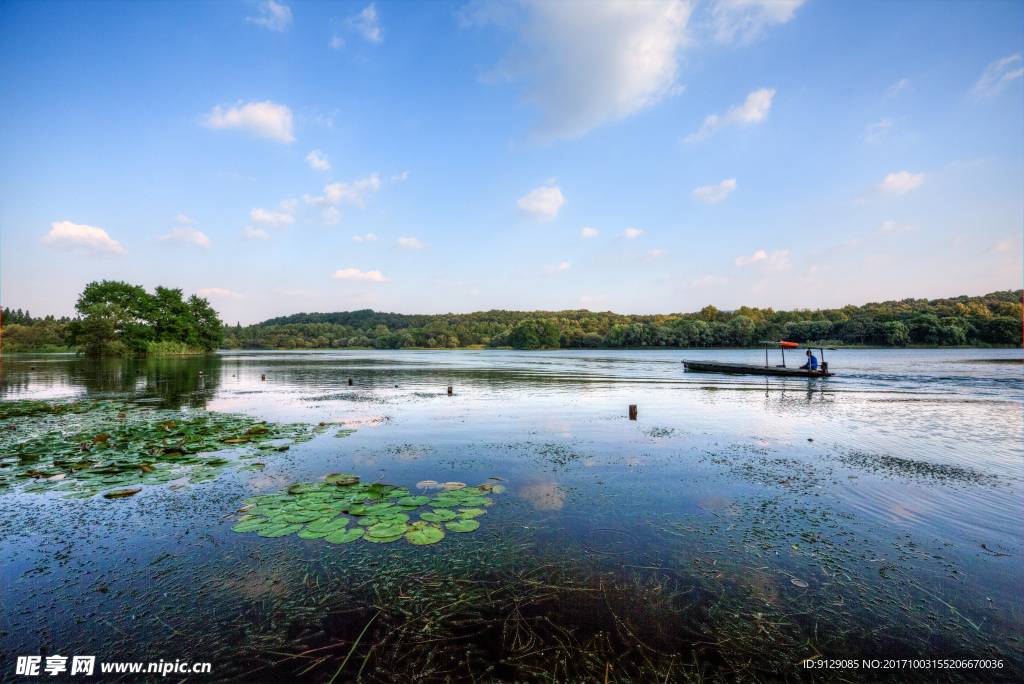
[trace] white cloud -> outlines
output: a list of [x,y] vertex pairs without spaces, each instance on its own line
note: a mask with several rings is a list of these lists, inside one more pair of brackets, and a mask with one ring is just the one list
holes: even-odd
[[251,102],[240,107],[237,105],[225,111],[219,104],[205,118],[204,123],[207,127],[217,129],[234,128],[247,130],[259,137],[274,139],[288,143],[295,141],[293,133],[292,111],[286,106],[268,102]]
[[109,256],[127,256],[127,252],[101,228],[86,225],[74,224],[68,221],[51,223],[51,232],[41,238],[42,243],[55,247],[66,249],[81,249],[94,254]]
[[194,225],[196,221],[182,214],[178,214],[180,215],[175,216],[174,221],[180,224],[185,225]]
[[716,185],[704,186],[696,189],[691,193],[691,197],[697,201],[707,203],[715,203],[727,198],[725,197],[736,189],[737,185],[735,178],[724,180]]
[[755,266],[769,272],[776,272],[790,269],[792,265],[788,259],[788,250],[780,250],[769,254],[764,250],[759,250],[749,257],[738,257],[733,262],[734,265],[740,267]]
[[371,3],[358,14],[349,18],[348,23],[366,39],[372,42],[378,43],[382,42],[381,30],[377,13],[375,3]]
[[364,236],[353,236],[353,240],[360,243],[364,241],[369,242],[375,242],[380,239],[372,233],[369,233]]
[[555,218],[560,208],[564,203],[564,198],[558,186],[537,188],[518,200],[516,205],[529,219],[540,222],[549,221]]
[[275,31],[283,31],[292,21],[292,15],[290,9],[287,5],[280,5],[271,0],[259,3],[260,12],[262,16],[258,17],[247,17],[246,20],[266,27]]
[[548,265],[544,266],[542,270],[545,275],[553,275],[564,272],[570,269],[572,265],[567,262],[563,262],[558,265]]
[[645,233],[643,230],[631,228],[627,228],[620,236],[626,239],[634,239]]
[[580,297],[580,303],[598,303],[606,301],[606,297],[603,293],[602,295],[592,296],[584,295]]
[[336,50],[340,50],[344,46],[345,42],[340,36],[333,35],[329,44],[332,49]]
[[539,108],[542,120],[532,130],[533,139],[545,142],[560,138],[577,138],[609,119],[619,120],[659,101],[662,97],[681,91],[675,85],[678,68],[677,53],[685,41],[685,30],[691,11],[691,4],[677,0],[667,1],[574,2],[573,1],[524,3],[515,8],[502,7],[500,3],[478,4],[473,12],[462,12],[467,23],[493,23],[514,28],[520,40],[500,63],[482,77],[486,81],[525,81],[523,100]]
[[324,187],[324,196],[314,197],[307,194],[302,197],[305,202],[313,206],[320,206],[335,205],[344,200],[361,208],[365,206],[365,197],[372,191],[380,189],[380,182],[375,172],[370,177],[350,183],[339,182]]
[[391,175],[390,180],[393,181],[398,181],[405,180],[408,176],[408,171],[399,174]]
[[207,297],[225,298],[240,299],[244,298],[244,295],[225,289],[213,287],[211,288],[202,288],[197,291],[198,296],[206,298]]
[[351,296],[349,301],[355,304],[371,304],[377,302],[377,295],[364,288],[358,288],[352,298]]
[[396,242],[395,246],[402,249],[413,250],[423,249],[431,246],[427,243],[423,243],[417,237],[399,237]]
[[786,23],[792,18],[797,8],[802,4],[804,0],[777,0],[766,2],[759,0],[733,0],[708,4],[711,15],[709,26],[717,43],[748,43],[762,34],[767,26]]
[[599,233],[597,229],[589,227],[584,227],[581,232],[581,237],[586,238],[596,237]]
[[690,285],[691,288],[701,289],[728,284],[728,280],[723,278],[722,278],[709,275],[693,281]]
[[332,206],[323,211],[321,217],[323,225],[332,226],[330,225],[335,225],[340,222],[341,214],[336,208]]
[[902,195],[923,184],[925,179],[925,173],[912,174],[906,170],[901,172],[889,174],[884,179],[876,188],[878,194],[887,195]]
[[349,268],[336,271],[330,278],[340,280],[362,281],[383,282],[391,279],[384,277],[380,271],[369,271],[364,273],[355,268]]
[[885,222],[871,233],[871,237],[885,237],[897,235],[901,233],[917,230],[918,226],[914,224],[897,224],[893,219]]
[[997,94],[1013,81],[1024,76],[1024,68],[1019,67],[1023,56],[1019,53],[996,61],[988,65],[972,90],[972,94],[978,97],[985,97]]
[[892,119],[888,118],[883,118],[875,123],[868,125],[862,138],[867,142],[877,142],[893,125]]
[[667,250],[663,249],[654,249],[640,254],[637,258],[638,261],[648,261],[660,259],[667,255]]
[[171,233],[156,237],[158,241],[176,242],[183,243],[191,243],[203,248],[209,248],[210,244],[210,239],[203,233],[188,226],[183,226],[173,230]]
[[1012,237],[1006,238],[997,243],[993,248],[993,251],[999,252],[1019,250],[1019,244],[1021,240],[1020,236]]
[[326,156],[320,150],[313,150],[305,158],[313,169],[325,171],[330,170],[330,165]]
[[760,122],[767,118],[776,90],[763,88],[750,93],[743,104],[731,107],[725,114],[720,116],[714,114],[707,116],[700,129],[695,133],[685,138],[684,142],[698,142],[707,138],[723,128],[733,124],[746,125]]
[[286,213],[269,212],[261,208],[253,208],[250,213],[251,219],[256,222],[267,223],[278,228],[291,224],[295,220],[292,216]]
[[895,95],[899,92],[909,84],[909,79],[904,78],[898,82],[889,87],[888,91],[890,95]]
[[243,233],[247,238],[257,240],[265,240],[269,238],[269,236],[267,232],[261,229],[256,229],[247,225]]

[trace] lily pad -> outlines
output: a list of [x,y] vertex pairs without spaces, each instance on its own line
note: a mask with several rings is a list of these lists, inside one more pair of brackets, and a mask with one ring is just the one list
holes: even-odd
[[268,522],[265,518],[260,518],[258,519],[241,522],[232,527],[232,531],[243,533],[257,531]]
[[387,537],[400,536],[408,530],[408,526],[403,522],[382,522],[367,528],[365,533],[367,537]]
[[259,532],[259,536],[263,537],[274,538],[286,536],[297,532],[303,528],[303,525],[299,524],[290,524],[292,525],[287,525],[262,529]]
[[341,486],[348,486],[356,484],[359,482],[358,476],[351,474],[332,474],[327,476],[326,482]]
[[380,537],[367,535],[363,537],[365,541],[377,543],[389,543],[397,541],[404,536],[400,534],[396,536],[386,537]]
[[467,506],[474,506],[489,505],[493,502],[491,499],[484,497],[468,497],[461,502]]
[[445,535],[443,530],[437,526],[424,523],[414,523],[405,535],[406,539],[414,545],[427,545],[436,543],[443,539]]
[[308,523],[319,519],[319,514],[312,512],[306,513],[293,513],[283,516],[285,521],[292,523]]
[[116,490],[104,493],[103,497],[108,499],[125,498],[133,496],[141,491],[141,488],[136,488],[132,489],[128,489]]
[[479,528],[479,521],[468,519],[460,519],[455,521],[446,523],[445,527],[452,532],[465,533],[472,532]]
[[331,519],[322,519],[312,522],[307,525],[307,529],[313,532],[319,532],[330,533],[347,527],[350,519],[342,517]]
[[326,541],[337,544],[345,543],[349,543],[361,538],[364,536],[364,530],[359,528],[354,528],[352,529],[338,530],[330,534],[325,537]]
[[422,513],[419,516],[424,520],[431,522],[443,522],[455,519],[456,517],[456,513],[448,509],[441,509]]
[[403,507],[419,507],[425,505],[430,502],[430,497],[424,496],[408,496],[399,499],[398,504]]
[[486,511],[482,509],[478,508],[461,508],[459,510],[458,517],[464,519],[471,519],[486,513]]
[[265,464],[261,463],[252,463],[237,469],[241,471],[262,470],[265,468]]

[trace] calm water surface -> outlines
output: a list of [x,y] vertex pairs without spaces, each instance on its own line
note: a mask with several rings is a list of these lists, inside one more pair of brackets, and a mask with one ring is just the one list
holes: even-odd
[[[763,609],[786,615],[808,633],[802,657],[999,657],[1004,669],[958,673],[963,681],[1012,681],[1021,676],[1023,631],[1024,387],[1020,350],[850,350],[825,353],[835,378],[806,380],[684,373],[683,357],[762,363],[759,351],[539,352],[479,351],[231,352],[205,358],[95,361],[67,356],[5,356],[2,363],[2,400],[104,397],[182,410],[245,413],[267,421],[340,424],[357,430],[342,440],[328,434],[268,458],[262,472],[235,472],[188,488],[148,487],[130,500],[61,500],[56,494],[0,496],[3,670],[0,680],[12,679],[14,655],[94,653],[108,660],[190,659],[214,661],[214,681],[307,681],[295,669],[251,672],[274,652],[293,653],[338,639],[349,645],[372,614],[357,606],[334,613],[308,596],[329,583],[353,592],[387,564],[441,563],[457,578],[487,571],[488,549],[511,543],[523,568],[559,562],[699,595],[740,597],[731,615],[759,627]],[[292,537],[268,539],[230,532],[231,514],[246,497],[339,471],[410,488],[421,480],[506,483],[508,489],[482,519],[480,531],[428,547],[352,544],[343,547]],[[708,612],[687,614],[685,627],[699,632]],[[309,673],[310,681],[327,681],[337,664]],[[315,630],[302,632],[293,616],[299,609]],[[628,405],[638,405],[638,420],[628,420]],[[796,667],[787,676],[810,678]]]

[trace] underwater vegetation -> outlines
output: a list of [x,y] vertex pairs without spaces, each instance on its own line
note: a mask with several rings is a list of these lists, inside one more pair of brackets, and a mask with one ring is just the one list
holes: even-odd
[[[87,498],[103,492],[106,498],[122,498],[136,494],[141,486],[183,481],[175,487],[213,480],[228,467],[258,471],[266,465],[257,461],[244,465],[227,457],[225,452],[243,450],[240,459],[251,459],[283,451],[329,429],[330,425],[278,424],[257,421],[248,416],[201,411],[186,412],[147,408],[131,402],[87,401],[64,403],[33,401],[8,401],[0,405],[0,494],[21,491],[25,493],[63,492],[63,498]],[[339,436],[351,434],[352,430],[341,430]]]
[[[478,506],[490,506],[495,502],[486,495],[503,492],[503,485],[487,484],[467,488],[463,483],[448,483],[436,496],[412,495],[407,488],[378,483],[366,484],[353,474],[331,474],[321,483],[298,482],[275,494],[256,496],[243,502],[242,515],[232,530],[239,533],[256,532],[262,537],[281,537],[296,533],[303,539],[323,539],[333,544],[344,544],[360,540],[375,543],[390,543],[404,538],[414,545],[423,546],[440,542],[445,536],[445,530],[456,533],[470,533],[481,526],[475,518],[487,512]],[[419,483],[421,490],[438,483],[428,481]],[[411,521],[410,514],[419,510],[419,520]]]

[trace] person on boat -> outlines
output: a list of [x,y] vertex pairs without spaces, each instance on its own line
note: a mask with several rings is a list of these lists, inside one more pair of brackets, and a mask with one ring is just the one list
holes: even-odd
[[817,370],[818,366],[818,362],[817,358],[813,355],[811,350],[809,348],[806,353],[808,360],[806,364],[800,367],[800,369],[805,369],[813,371]]

